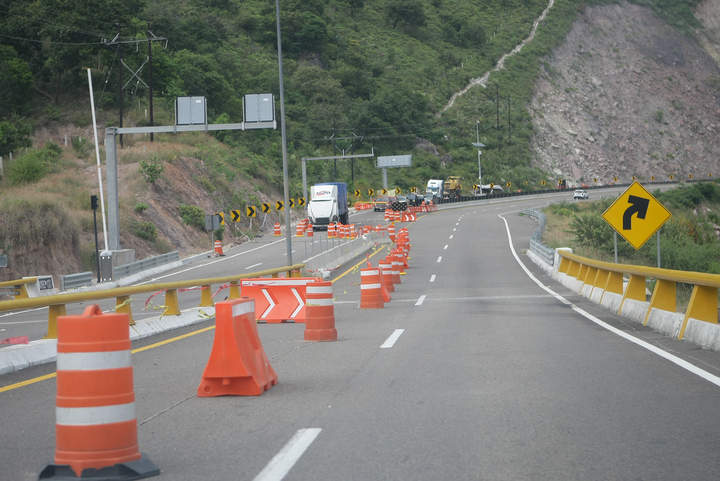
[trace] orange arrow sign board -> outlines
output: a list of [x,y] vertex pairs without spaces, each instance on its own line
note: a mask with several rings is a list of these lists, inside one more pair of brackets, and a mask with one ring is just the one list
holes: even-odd
[[614,201],[602,215],[603,219],[636,249],[640,249],[645,242],[671,217],[671,213],[644,188],[641,184],[636,181]]
[[264,321],[270,323],[278,323],[286,321],[305,322],[305,314],[306,284],[320,280],[316,278],[293,278],[287,279],[265,278],[256,278],[252,279],[241,280],[241,296],[253,298],[255,302],[255,317],[257,321]]

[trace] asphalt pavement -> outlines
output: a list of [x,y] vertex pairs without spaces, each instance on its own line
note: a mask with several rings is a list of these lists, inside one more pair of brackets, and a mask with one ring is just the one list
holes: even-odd
[[[536,223],[516,212],[554,200],[551,196],[478,203],[439,211],[408,225],[412,245],[410,265],[385,309],[359,309],[359,272],[353,268],[339,273],[334,283],[337,342],[305,342],[302,324],[258,324],[262,343],[280,382],[259,397],[198,398],[195,394],[210,353],[214,332],[211,321],[135,342],[133,359],[140,449],[163,470],[157,479],[188,480],[565,480],[710,480],[720,475],[720,417],[716,413],[720,392],[719,387],[591,322],[535,284],[512,254],[502,215],[507,219],[517,257],[539,281],[610,324],[709,371],[720,374],[720,355],[669,339],[616,316],[553,282],[524,255]],[[0,377],[0,386],[17,386],[0,394],[3,428],[0,432],[0,480],[34,480],[42,467],[53,460],[55,378],[20,385],[14,384],[54,373],[54,365],[44,365]],[[371,258],[375,266],[383,251]]]

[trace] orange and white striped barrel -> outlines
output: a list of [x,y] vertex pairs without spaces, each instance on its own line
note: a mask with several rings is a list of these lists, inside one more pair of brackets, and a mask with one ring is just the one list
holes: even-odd
[[379,267],[381,272],[381,283],[384,284],[386,289],[390,292],[394,292],[394,284],[392,264],[391,262],[381,260],[379,263]]
[[391,241],[395,242],[395,237],[396,239],[395,232],[395,226],[394,224],[390,224],[387,228],[388,234]]
[[309,237],[313,237],[314,235],[314,229],[312,223],[308,222],[307,224],[306,231],[306,236]]
[[348,226],[344,224],[340,224],[339,227],[339,237],[342,239],[344,239],[348,237]]
[[354,224],[350,224],[349,227],[349,238],[353,239],[357,238],[358,234],[356,230],[356,225]]
[[303,220],[304,221],[299,221],[296,225],[296,232],[295,236],[298,237],[303,237],[305,232],[306,227],[305,226],[305,221]]
[[335,238],[336,236],[336,223],[332,222],[328,223],[327,236],[329,238]]
[[396,255],[396,250],[392,250],[389,259],[392,265],[392,269],[393,279],[394,283],[398,284],[402,283],[400,274],[403,268],[403,263]]
[[385,221],[389,221],[392,220],[392,212],[394,212],[390,209],[386,209],[385,211],[384,218]]
[[274,226],[274,236],[282,236],[280,223],[275,223]]
[[379,268],[369,267],[367,268],[360,269],[361,279],[361,295],[360,308],[384,308],[384,300],[382,294],[382,287]]
[[214,240],[214,251],[216,256],[224,256],[223,250],[222,243],[220,240],[216,240],[215,242]]
[[337,332],[335,325],[333,291],[332,283],[327,281],[317,281],[306,285],[306,315],[304,336],[304,340],[311,341],[333,341],[337,340]]
[[[97,304],[86,308],[82,315],[62,316],[58,317],[56,428],[55,468],[69,466],[78,477],[87,468],[99,469],[142,459],[138,448],[137,427],[129,335],[129,316],[124,313],[103,313]],[[160,471],[150,463],[155,471]]]

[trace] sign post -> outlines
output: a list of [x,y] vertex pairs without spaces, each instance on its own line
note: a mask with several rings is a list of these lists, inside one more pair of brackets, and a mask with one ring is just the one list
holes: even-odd
[[653,234],[658,233],[658,267],[660,267],[659,230],[672,214],[639,183],[635,181],[612,203],[602,215],[603,219],[619,234],[638,251]]

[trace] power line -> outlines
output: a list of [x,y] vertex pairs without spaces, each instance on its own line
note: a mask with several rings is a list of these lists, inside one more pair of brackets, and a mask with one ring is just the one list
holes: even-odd
[[[42,40],[32,39],[8,35],[0,33],[0,37],[21,41],[31,42],[33,43],[54,45],[73,46],[78,46],[76,47],[97,45],[108,46],[120,44],[146,44],[147,39],[120,40],[119,38],[108,41],[104,39],[99,42],[69,42],[49,40]],[[157,37],[150,39],[153,41],[165,41],[167,46],[167,39],[163,37]]]

